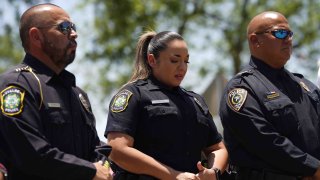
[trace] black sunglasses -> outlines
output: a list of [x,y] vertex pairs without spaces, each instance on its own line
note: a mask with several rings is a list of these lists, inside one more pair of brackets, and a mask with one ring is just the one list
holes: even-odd
[[76,25],[74,23],[67,21],[63,21],[65,22],[62,22],[58,24],[49,26],[41,27],[36,27],[39,28],[48,28],[53,26],[57,26],[59,31],[63,33],[65,35],[70,34],[72,30],[76,31]]
[[259,34],[270,33],[275,37],[278,39],[281,39],[282,40],[287,38],[288,36],[291,37],[293,36],[293,32],[289,30],[282,29],[279,29],[275,30],[262,32],[258,32],[254,34]]

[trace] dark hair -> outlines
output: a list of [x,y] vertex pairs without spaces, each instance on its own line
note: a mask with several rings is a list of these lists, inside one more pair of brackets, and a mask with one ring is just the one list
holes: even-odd
[[136,50],[135,61],[134,70],[129,82],[133,82],[139,79],[144,79],[148,77],[151,73],[152,71],[147,58],[148,54],[153,54],[155,58],[158,58],[161,51],[165,50],[167,48],[167,44],[173,40],[184,40],[182,36],[179,34],[175,32],[169,31],[164,31],[156,34],[156,32],[152,31],[148,31],[141,35],[137,44]]

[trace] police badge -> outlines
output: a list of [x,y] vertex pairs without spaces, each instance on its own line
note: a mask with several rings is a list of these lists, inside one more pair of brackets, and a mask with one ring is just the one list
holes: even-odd
[[130,98],[133,93],[130,91],[125,89],[121,91],[115,96],[115,97],[113,102],[111,106],[111,111],[114,112],[120,112],[126,109],[126,108],[128,104],[128,102]]
[[19,88],[14,86],[10,86],[8,87],[2,91],[1,92],[0,97],[1,95],[1,109],[3,114],[10,116],[16,115],[21,113],[23,108],[23,103],[25,92]]
[[247,95],[247,90],[240,88],[236,88],[232,90],[228,93],[227,102],[228,106],[235,111],[239,111],[244,103],[246,99]]

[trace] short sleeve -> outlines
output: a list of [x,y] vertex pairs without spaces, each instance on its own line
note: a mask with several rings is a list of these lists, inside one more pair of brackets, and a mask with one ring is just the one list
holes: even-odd
[[108,133],[111,132],[120,132],[126,134],[127,134],[133,137],[135,135],[136,129],[136,125],[139,118],[139,101],[140,97],[139,92],[132,84],[121,89],[112,99],[109,106],[109,110],[108,115],[107,124],[105,132],[105,137],[107,137]]

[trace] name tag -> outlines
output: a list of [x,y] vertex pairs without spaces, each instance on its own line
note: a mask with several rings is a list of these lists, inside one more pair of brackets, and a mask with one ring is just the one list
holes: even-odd
[[162,104],[169,103],[169,99],[166,99],[162,100],[152,100],[152,104]]
[[61,107],[60,103],[48,103],[48,107],[53,108],[60,108]]

